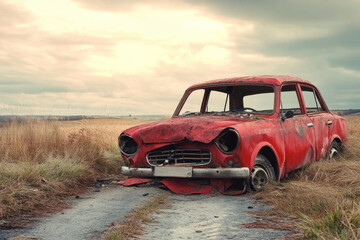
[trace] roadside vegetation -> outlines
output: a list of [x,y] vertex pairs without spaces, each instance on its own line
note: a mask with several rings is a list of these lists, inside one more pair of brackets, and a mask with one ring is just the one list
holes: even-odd
[[127,119],[87,119],[76,121],[39,120],[30,118],[25,120],[5,122],[0,124],[0,220],[16,215],[54,209],[62,203],[62,198],[83,190],[97,179],[101,177],[114,177],[119,178],[122,161],[117,144],[118,134],[124,129],[144,122],[139,120]]
[[146,223],[150,223],[153,221],[150,215],[161,207],[163,207],[167,202],[168,197],[169,193],[162,193],[164,194],[157,195],[153,197],[143,205],[138,207],[125,217],[126,221],[116,224],[105,236],[105,240],[122,240],[142,234],[143,230],[142,225]]
[[263,197],[265,202],[274,206],[273,210],[275,214],[279,214],[283,216],[291,217],[302,220],[298,226],[302,229],[305,239],[360,239],[360,127],[360,115],[347,116],[348,138],[342,154],[334,160],[328,160],[317,162],[305,168],[293,173],[280,183],[271,184],[264,192],[257,194]]
[[[123,163],[117,145],[117,137],[122,130],[145,122],[144,120],[124,119],[86,119],[74,121],[65,121],[29,119],[25,120],[0,123],[0,219],[4,219],[21,214],[54,209],[63,203],[62,198],[77,193],[85,189],[98,178],[109,177],[120,178],[120,169]],[[317,162],[305,168],[290,174],[285,180],[271,185],[263,192],[255,194],[262,197],[266,203],[275,206],[272,210],[274,214],[300,219],[299,226],[303,232],[304,238],[311,239],[360,239],[360,115],[351,115],[346,117],[348,129],[348,138],[342,154],[337,159]],[[157,209],[156,201],[161,202],[165,201],[167,197],[162,196],[158,199],[154,199],[128,216],[128,221],[116,227],[106,235],[106,239],[125,239],[141,232],[141,223],[150,221],[149,214]]]

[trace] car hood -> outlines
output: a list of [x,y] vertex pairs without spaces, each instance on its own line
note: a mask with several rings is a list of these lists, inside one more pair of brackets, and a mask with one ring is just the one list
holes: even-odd
[[218,136],[224,129],[247,122],[254,121],[261,118],[253,117],[243,117],[215,116],[210,116],[204,115],[206,116],[178,117],[167,120],[142,125],[126,130],[124,133],[133,137],[136,141],[140,141],[144,143],[162,143],[179,142],[184,140],[195,141],[206,143],[210,142]]

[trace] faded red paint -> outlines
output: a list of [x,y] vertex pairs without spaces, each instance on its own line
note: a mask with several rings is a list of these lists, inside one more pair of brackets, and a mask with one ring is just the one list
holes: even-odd
[[184,179],[177,179],[167,178],[169,179],[164,179],[160,182],[168,188],[175,193],[180,194],[186,195],[191,194],[203,194],[220,193],[228,195],[238,195],[244,193],[246,190],[246,186],[244,185],[239,189],[233,190],[229,190],[234,183],[234,181],[230,180],[221,180],[211,179],[209,184],[201,184],[190,180]]
[[133,186],[146,183],[153,181],[151,179],[137,178],[131,178],[129,179],[124,180],[117,182],[120,184],[124,186]]
[[234,83],[234,84],[243,82],[254,83],[268,83],[276,85],[280,85],[284,83],[293,82],[312,84],[308,81],[304,80],[303,79],[289,76],[268,76],[264,75],[266,76],[253,76],[241,77],[222,79],[208,81],[204,83],[197,84],[190,87],[189,88],[189,89],[202,87],[202,86],[207,85],[214,85],[229,84]]
[[157,143],[164,143],[179,142],[185,139],[189,141],[196,141],[204,143],[209,143],[220,134],[220,132],[226,128],[237,124],[249,122],[254,120],[247,118],[240,119],[234,115],[233,117],[225,116],[216,116],[207,115],[203,116],[197,116],[182,118],[173,118],[168,120],[141,125],[127,130],[126,133],[132,136],[136,140],[140,141],[146,144]]
[[[186,195],[191,194],[208,194],[221,193],[227,195],[240,195],[246,191],[246,185],[242,185],[240,188],[237,185],[236,188],[229,190],[237,182],[232,180],[220,180],[212,179],[208,182],[201,183],[185,179],[179,179],[167,178],[162,180],[159,182],[163,184],[170,190],[177,194],[182,194]],[[152,179],[134,178],[129,179],[118,182],[120,184],[124,186],[133,186],[141,184],[146,183],[152,182]]]
[[[146,154],[155,149],[169,145],[173,145],[179,148],[186,148],[209,149],[212,155],[212,162],[207,166],[196,166],[200,168],[227,167],[247,167],[251,170],[257,155],[262,151],[270,152],[273,157],[272,164],[279,180],[287,173],[310,163],[327,157],[330,145],[335,140],[343,142],[346,136],[346,125],[345,120],[329,111],[320,93],[310,82],[297,78],[285,76],[261,76],[259,77],[249,77],[218,80],[192,86],[186,91],[172,118],[168,120],[133,127],[123,132],[133,138],[139,146],[137,154],[131,157],[122,156],[129,161],[131,167],[150,167],[146,159]],[[207,113],[191,116],[178,116],[186,98],[194,89],[236,85],[244,83],[261,83],[274,85],[276,96],[276,105],[271,115],[251,114],[232,114],[216,115]],[[280,108],[281,86],[292,84],[296,86],[300,106],[301,114],[285,120],[281,119]],[[228,128],[235,129],[240,137],[240,143],[235,152],[231,154],[224,154],[219,150],[214,141],[223,130]],[[323,107],[323,111],[315,113],[308,113],[304,102],[304,98],[301,92],[301,86],[313,87],[319,102]],[[173,182],[170,186],[178,186],[179,184]],[[311,122],[314,127],[308,127]],[[329,120],[333,124],[328,124]]]

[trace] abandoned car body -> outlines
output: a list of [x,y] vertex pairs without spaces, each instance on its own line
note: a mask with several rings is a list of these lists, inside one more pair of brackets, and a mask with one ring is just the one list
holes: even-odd
[[344,119],[330,112],[319,91],[314,85],[307,81],[298,78],[285,76],[260,76],[225,79],[207,82],[190,87],[185,92],[171,119],[138,126],[125,130],[119,137],[119,146],[127,166],[122,166],[122,173],[127,176],[138,177],[154,177],[240,179],[248,180],[254,190],[261,190],[265,184],[271,180],[278,180],[291,171],[321,159],[334,157],[341,149],[341,145],[346,137],[346,124]]

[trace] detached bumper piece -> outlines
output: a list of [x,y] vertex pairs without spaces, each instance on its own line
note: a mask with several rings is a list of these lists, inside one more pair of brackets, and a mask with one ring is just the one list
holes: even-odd
[[137,177],[160,177],[183,178],[207,178],[230,179],[236,178],[243,179],[248,179],[250,174],[250,170],[246,167],[238,168],[203,168],[181,167],[162,167],[140,168],[132,168],[124,166],[121,169],[122,174],[126,176]]

